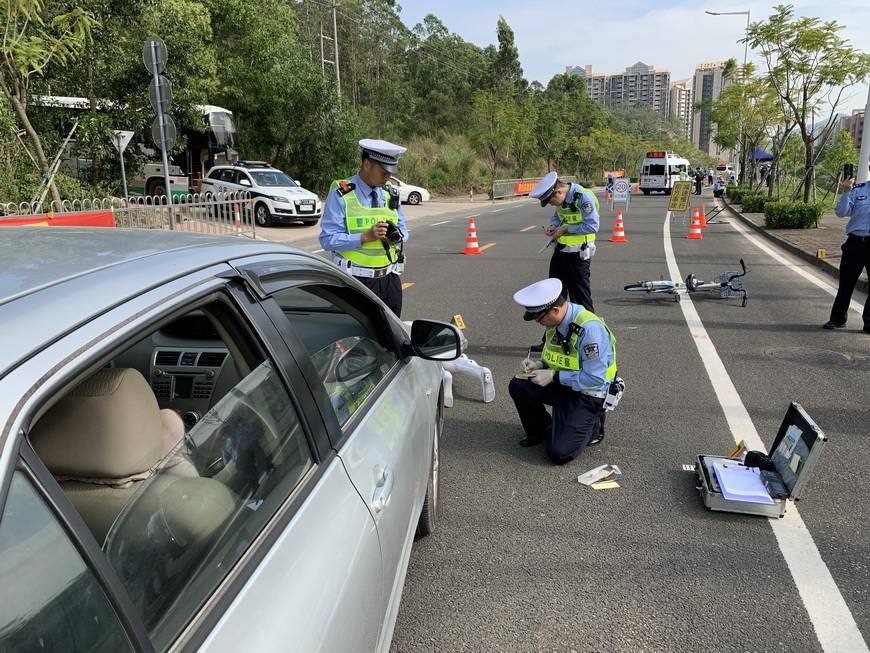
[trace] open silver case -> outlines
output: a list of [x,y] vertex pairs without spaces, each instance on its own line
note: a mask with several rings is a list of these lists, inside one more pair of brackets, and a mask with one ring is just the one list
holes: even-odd
[[695,467],[698,480],[697,488],[704,503],[711,510],[772,517],[783,517],[788,499],[798,501],[818,461],[827,438],[821,430],[799,404],[792,402],[786,414],[768,454],[773,462],[777,472],[767,472],[779,478],[788,493],[786,498],[774,498],[774,505],[727,499],[723,495],[712,467],[714,463],[743,464],[741,459],[707,455],[699,455]]

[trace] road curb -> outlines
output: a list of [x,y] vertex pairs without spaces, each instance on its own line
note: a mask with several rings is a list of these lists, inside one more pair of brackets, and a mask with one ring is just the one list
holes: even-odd
[[[839,268],[825,259],[819,259],[815,255],[800,248],[784,240],[779,238],[770,231],[752,222],[723,199],[723,205],[728,211],[752,229],[771,241],[795,255],[811,263],[816,267],[839,281]],[[860,279],[856,282],[856,289],[866,293],[870,292],[870,284]]]

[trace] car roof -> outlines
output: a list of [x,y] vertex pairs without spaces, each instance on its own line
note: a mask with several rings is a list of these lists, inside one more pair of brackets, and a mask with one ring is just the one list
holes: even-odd
[[7,269],[0,277],[0,322],[3,326],[3,344],[0,348],[0,375],[20,360],[80,324],[102,313],[121,302],[188,273],[228,261],[255,255],[274,253],[298,255],[300,264],[316,267],[322,259],[283,244],[235,237],[167,231],[101,228],[25,227],[2,227],[0,242],[0,258]]

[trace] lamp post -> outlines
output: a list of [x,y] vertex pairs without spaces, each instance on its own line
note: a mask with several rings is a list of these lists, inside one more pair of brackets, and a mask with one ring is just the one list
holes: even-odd
[[[745,43],[744,47],[743,70],[745,75],[748,56],[748,31],[750,24],[750,9],[743,11],[721,12],[705,11],[708,15],[717,16],[746,15]],[[743,140],[743,117],[741,113],[739,117],[739,142],[742,150]],[[743,174],[746,156],[746,152],[741,152],[740,173]]]

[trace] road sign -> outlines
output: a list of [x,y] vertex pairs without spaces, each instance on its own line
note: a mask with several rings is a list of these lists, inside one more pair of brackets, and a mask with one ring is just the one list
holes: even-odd
[[673,186],[668,207],[668,211],[675,212],[684,212],[688,211],[690,197],[692,192],[693,182],[689,181],[676,181]]
[[[174,121],[170,115],[166,114],[156,116],[152,124],[151,131],[153,140],[156,145],[165,151],[171,150],[176,141],[177,133],[176,127]],[[161,140],[161,117],[163,120],[163,132],[162,136],[164,140]]]
[[153,75],[158,75],[164,71],[168,55],[165,44],[160,38],[154,37],[145,42],[143,49],[143,62],[147,71]]
[[162,75],[158,75],[151,80],[148,90],[150,104],[155,111],[167,111],[172,101],[172,89],[170,81]]
[[132,131],[118,130],[113,130],[114,135],[112,141],[117,150],[122,154],[126,148],[134,134]]
[[615,180],[613,184],[613,202],[628,202],[631,185],[629,181],[623,178]]

